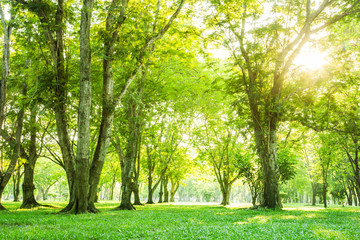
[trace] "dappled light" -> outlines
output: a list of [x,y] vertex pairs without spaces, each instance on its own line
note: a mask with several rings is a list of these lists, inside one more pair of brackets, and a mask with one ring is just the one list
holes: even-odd
[[[268,239],[269,237],[277,239],[285,238],[296,239],[357,239],[360,235],[360,231],[358,227],[360,210],[356,207],[340,208],[333,211],[329,209],[313,208],[313,212],[301,210],[303,205],[292,205],[293,210],[278,211],[266,210],[259,210],[231,209],[209,205],[186,205],[152,204],[138,207],[139,211],[111,211],[117,206],[116,202],[97,203],[97,206],[103,213],[97,214],[71,216],[67,214],[49,214],[57,211],[50,208],[40,211],[14,211],[20,204],[4,203],[11,211],[0,213],[0,226],[4,227],[0,233],[0,238],[4,239],[3,235],[13,237],[21,235],[25,238],[36,239],[52,238],[58,234],[58,230],[62,229],[65,238],[76,235],[86,239],[91,238],[112,239],[121,237],[126,239],[141,238],[169,238],[176,239],[189,238],[193,239],[198,237],[214,239],[236,239],[240,238],[255,239]],[[46,231],[39,231],[39,229],[46,229]]]
[[0,81],[0,239],[254,239],[360,239],[360,146],[360,1],[340,0],[297,1],[249,0],[143,0],[139,1],[119,0],[96,1],[92,0],[0,0],[0,62],[2,67]]

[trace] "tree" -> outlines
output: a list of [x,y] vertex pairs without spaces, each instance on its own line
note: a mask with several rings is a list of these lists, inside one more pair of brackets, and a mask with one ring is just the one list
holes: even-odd
[[[182,139],[181,124],[184,123],[176,123],[176,119],[181,120],[174,114],[169,116],[163,115],[158,117],[158,124],[150,126],[147,126],[145,139],[147,158],[146,167],[148,171],[148,199],[147,203],[151,204],[155,202],[153,202],[153,194],[157,187],[162,183],[173,160],[174,155],[177,150],[180,143]],[[160,188],[160,193],[162,193],[163,185]],[[165,106],[165,111],[168,106]],[[166,110],[171,111],[171,108]],[[160,198],[162,201],[162,194]]]
[[[62,179],[64,178],[64,174],[61,172],[61,168],[57,165],[48,160],[40,157],[36,164],[34,171],[35,172],[34,177],[34,183],[36,187],[36,189],[40,192],[42,196],[42,200],[48,200],[48,195],[51,188],[52,187]],[[26,202],[22,203],[25,204]]]
[[[14,19],[12,14],[10,18],[10,22],[6,23],[5,15],[3,11],[2,5],[0,3],[0,15],[4,32],[3,50],[2,75],[0,86],[0,129],[2,137],[6,135],[3,129],[3,125],[6,118],[5,111],[6,100],[7,86],[7,82],[10,72],[10,38],[12,30],[11,21]],[[19,154],[19,150],[21,138],[21,130],[23,129],[18,129],[16,133],[16,137],[15,141],[11,139],[14,145],[15,144],[12,157],[8,166],[6,170],[1,169],[0,174],[0,210],[6,210],[1,204],[1,199],[4,189],[11,177],[15,169],[17,162]],[[24,112],[24,108],[21,108],[18,114],[18,122],[17,127],[22,128],[22,124]]]
[[[215,16],[209,20],[224,37],[225,32],[229,38],[225,39],[224,44],[231,51],[235,65],[234,70],[234,75],[237,79],[241,90],[245,91],[249,108],[251,112],[252,127],[254,132],[257,152],[260,159],[264,183],[263,206],[274,209],[282,207],[279,191],[279,170],[277,162],[277,130],[286,109],[286,103],[291,95],[291,82],[287,74],[292,71],[293,61],[307,42],[317,33],[343,18],[359,12],[359,3],[350,1],[331,1],[325,0],[317,5],[310,0],[303,3],[275,2],[271,6],[271,10],[264,9],[261,4],[255,1],[244,1],[240,4],[236,1],[228,1],[222,5],[220,1],[213,1],[212,5],[215,10]],[[267,16],[268,24],[265,25],[261,23],[262,16]],[[328,13],[333,10],[337,10],[335,15]],[[289,19],[296,19],[290,23]]]
[[312,206],[315,206],[316,204],[316,196],[318,189],[320,185],[318,181],[319,181],[319,177],[315,170],[315,161],[313,151],[309,150],[305,148],[303,151],[303,155],[307,169],[307,174],[309,175],[312,191]]
[[336,141],[334,141],[334,137],[330,134],[323,134],[319,135],[319,141],[320,139],[318,146],[315,146],[316,152],[319,158],[319,164],[321,172],[322,188],[323,186],[322,192],[322,196],[325,209],[327,206],[327,201],[328,179],[328,175],[330,164],[335,160],[333,160],[336,155],[336,148],[333,146],[336,146]]
[[180,146],[177,152],[174,154],[173,159],[166,174],[168,179],[170,182],[170,197],[169,201],[171,202],[175,202],[175,195],[180,186],[180,184],[194,171],[195,165],[195,161],[190,157],[188,151],[191,149],[185,148]]

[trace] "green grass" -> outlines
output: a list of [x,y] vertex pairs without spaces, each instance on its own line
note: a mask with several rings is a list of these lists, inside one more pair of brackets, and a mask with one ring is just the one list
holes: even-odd
[[20,204],[5,202],[4,204],[10,211],[0,213],[0,238],[5,240],[12,239],[360,239],[360,207],[331,207],[327,209],[301,205],[285,205],[284,211],[260,210],[247,210],[239,207],[227,208],[215,205],[173,205],[167,204],[139,206],[136,211],[111,211],[119,204],[115,202],[98,204],[97,207],[101,210],[101,214],[73,215],[57,215],[58,209],[43,208],[35,210],[17,210]]

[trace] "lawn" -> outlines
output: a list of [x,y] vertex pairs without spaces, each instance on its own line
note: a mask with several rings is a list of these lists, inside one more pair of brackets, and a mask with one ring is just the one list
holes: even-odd
[[[303,205],[286,205],[283,211],[261,210],[250,210],[238,207],[224,207],[216,205],[179,205],[163,204],[138,206],[136,211],[115,211],[111,210],[119,204],[115,202],[100,203],[96,206],[101,210],[101,214],[73,215],[55,214],[59,209],[42,208],[35,210],[17,210],[20,204],[5,202],[4,204],[10,211],[0,212],[0,238],[5,240],[12,239],[360,239],[360,207],[332,207],[325,209],[319,206],[315,207]],[[58,207],[65,206],[58,203]]]

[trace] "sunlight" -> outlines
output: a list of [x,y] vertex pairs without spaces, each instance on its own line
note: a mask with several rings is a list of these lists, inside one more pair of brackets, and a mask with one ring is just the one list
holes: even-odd
[[328,56],[327,52],[320,52],[319,50],[312,48],[304,48],[300,53],[295,59],[293,64],[297,67],[302,67],[309,70],[314,70],[319,69],[327,63],[327,56]]

